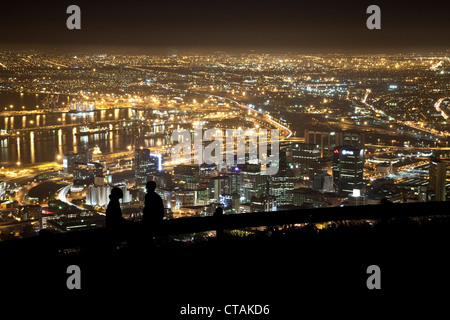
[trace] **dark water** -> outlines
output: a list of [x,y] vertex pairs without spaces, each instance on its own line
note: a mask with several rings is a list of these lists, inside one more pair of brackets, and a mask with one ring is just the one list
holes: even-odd
[[[56,161],[59,154],[61,156],[69,151],[82,152],[98,146],[103,153],[126,151],[129,145],[134,145],[139,131],[138,126],[129,126],[130,119],[134,117],[145,117],[149,116],[142,111],[138,111],[127,108],[119,109],[99,110],[87,113],[54,113],[0,116],[0,129],[10,131],[20,130],[25,128],[33,130],[22,131],[20,136],[0,139],[0,166],[10,167],[16,166],[18,162],[25,164]],[[11,93],[0,93],[0,106],[5,106],[9,109],[18,111],[25,110],[36,110],[35,105],[41,100],[43,95]],[[107,133],[92,134],[87,136],[75,135],[82,125],[96,124],[100,121],[108,121],[113,123],[107,124],[100,124],[101,127],[106,127],[111,130]],[[164,139],[148,139],[141,142],[143,147],[154,147],[158,143],[166,144]],[[78,125],[77,128],[70,126],[62,128],[48,128],[57,125]],[[9,108],[9,104],[13,104],[14,108]],[[65,99],[70,99],[66,95]]]
[[[53,95],[42,93],[27,93],[5,92],[0,92],[0,111],[11,110],[15,111],[28,110],[38,110],[40,107],[42,110],[44,102],[48,97]],[[69,104],[72,99],[74,99],[74,96],[65,95],[61,94],[56,105],[61,106]]]

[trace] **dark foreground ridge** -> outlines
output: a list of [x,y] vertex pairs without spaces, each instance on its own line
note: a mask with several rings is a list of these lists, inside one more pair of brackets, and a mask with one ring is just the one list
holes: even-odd
[[[399,299],[422,299],[433,297],[446,298],[440,293],[450,285],[448,251],[450,236],[449,203],[429,203],[400,204],[287,211],[165,220],[155,232],[156,242],[138,243],[121,238],[118,250],[109,240],[107,230],[103,229],[56,234],[43,233],[38,237],[4,242],[0,243],[2,287],[10,297],[38,290],[41,297],[63,297],[65,302],[83,298],[99,299],[111,295],[121,299],[144,300],[152,312],[164,313],[167,319],[182,318],[180,307],[188,305],[222,307],[227,304],[253,304],[270,305],[271,316],[266,319],[284,319],[283,315],[299,315],[302,309],[324,306],[338,314],[343,310],[334,308],[342,304],[375,309],[381,312],[388,308],[400,309]],[[72,264],[81,268],[81,290],[69,290],[66,285],[67,269]],[[375,264],[381,268],[381,290],[367,289],[367,267]],[[251,227],[266,227],[242,237],[226,231],[239,229],[249,231]],[[199,232],[225,229],[221,237],[199,237]],[[176,241],[178,234],[190,234],[198,240],[187,243]],[[127,235],[135,240],[141,230],[137,227]],[[327,228],[321,229],[314,224],[331,221]]]

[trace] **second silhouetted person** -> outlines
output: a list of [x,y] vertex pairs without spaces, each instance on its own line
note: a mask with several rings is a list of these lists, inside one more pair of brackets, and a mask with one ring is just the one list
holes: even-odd
[[148,181],[146,187],[147,193],[145,197],[145,205],[143,211],[143,217],[142,219],[143,223],[151,228],[155,228],[162,221],[164,217],[164,207],[163,202],[161,198],[155,191],[156,187],[156,183],[153,181]]

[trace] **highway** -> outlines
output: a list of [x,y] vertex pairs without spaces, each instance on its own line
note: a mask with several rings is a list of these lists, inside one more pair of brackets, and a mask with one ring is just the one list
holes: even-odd
[[[293,134],[293,133],[288,127],[273,119],[271,115],[261,112],[250,107],[233,99],[207,93],[206,95],[210,97],[214,97],[219,99],[222,100],[227,100],[242,108],[251,112],[250,114],[254,113],[263,117],[269,124],[274,126],[278,129],[286,133],[286,136],[281,138],[280,140],[289,139]],[[260,121],[262,119],[258,119],[255,117],[256,119]],[[195,92],[199,95],[200,93]]]
[[67,195],[71,188],[73,184],[70,184],[60,189],[58,193],[58,199],[63,202],[71,206],[74,206],[81,210],[86,210],[85,208],[78,206],[74,204],[67,199]]
[[[439,131],[434,129],[425,128],[421,126],[416,125],[413,121],[408,121],[394,120],[397,124],[415,129],[424,132],[428,133],[437,137],[445,138],[449,136],[450,133],[446,132]],[[368,95],[372,92],[368,88],[364,97],[361,101],[363,104],[369,108],[376,114],[384,116],[387,116],[386,113],[381,110],[377,109],[372,105],[367,102]],[[446,97],[440,99],[435,103],[434,107],[438,113],[439,111],[441,115],[446,121],[448,119],[448,115],[440,108],[441,103],[445,100],[450,98]],[[393,119],[392,117],[389,118]]]
[[37,183],[33,183],[21,189],[17,192],[15,198],[17,202],[18,200],[18,205],[21,206],[29,205],[32,203],[25,201],[25,195],[28,194],[31,189],[37,186],[44,181],[41,182]]
[[440,150],[444,151],[447,150],[447,151],[450,150],[450,147],[425,147],[405,146],[393,146],[383,145],[369,144],[365,144],[365,147],[382,148],[387,148],[395,150]]
[[67,179],[66,175],[63,177],[56,177],[38,182],[33,183],[19,190],[16,194],[15,198],[18,202],[19,206],[23,206],[32,204],[29,202],[25,201],[25,195],[29,193],[30,190],[39,185],[46,182],[53,181],[53,182]]

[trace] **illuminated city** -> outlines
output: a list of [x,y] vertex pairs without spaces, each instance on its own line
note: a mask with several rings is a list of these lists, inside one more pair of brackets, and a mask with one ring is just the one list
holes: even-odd
[[[171,56],[94,54],[74,55],[3,51],[1,55],[2,68],[1,159],[3,219],[1,238],[6,239],[31,235],[44,227],[60,231],[101,226],[111,187],[119,184],[126,194],[123,200],[124,213],[130,218],[139,219],[146,180],[155,180],[158,185],[158,192],[164,199],[167,218],[211,215],[219,204],[229,213],[236,213],[379,203],[383,197],[394,203],[445,200],[446,192],[429,183],[436,156],[445,162],[449,151],[447,117],[450,99],[448,54],[371,55],[229,54]],[[278,173],[274,176],[261,175],[258,163],[239,165],[216,164],[173,163],[170,152],[176,143],[171,139],[174,129],[192,130],[199,123],[206,129],[280,129],[280,156]],[[336,157],[352,158],[358,152],[360,167],[358,174],[352,169],[345,175]]]

